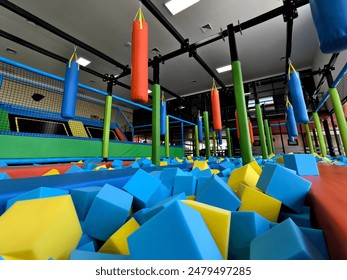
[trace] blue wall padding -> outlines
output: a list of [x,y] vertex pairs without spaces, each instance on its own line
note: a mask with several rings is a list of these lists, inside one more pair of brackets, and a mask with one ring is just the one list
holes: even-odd
[[337,53],[347,49],[347,6],[345,0],[331,0],[327,1],[317,0],[310,0],[310,3],[313,20],[315,25],[320,44],[320,48],[323,53]]
[[98,193],[101,189],[101,187],[86,187],[84,188],[72,189],[70,192],[73,201],[78,217],[80,221],[84,221],[85,218],[92,204],[94,199]]
[[218,144],[221,145],[222,145],[222,139],[223,141],[222,135],[222,131],[220,130],[218,130]]
[[79,250],[74,250],[71,252],[70,259],[71,260],[130,260],[130,256],[124,255],[114,254],[110,254],[94,252]]
[[295,119],[296,123],[302,124],[304,123],[308,123],[309,121],[307,110],[306,106],[303,92],[301,84],[300,79],[299,73],[294,71],[290,73],[290,79],[288,76],[288,84],[290,92],[291,101],[294,111]]
[[166,109],[166,101],[161,101],[160,104],[160,134],[164,136],[166,133],[166,118],[167,114]]
[[313,229],[311,228],[299,227],[309,240],[310,240],[320,253],[324,259],[328,260],[330,258],[326,242],[325,238],[324,233],[322,230],[318,229]]
[[281,201],[284,205],[288,207],[292,210],[298,213],[302,211],[305,200],[310,189],[312,183],[305,179],[297,175],[291,170],[277,164],[270,163],[265,165],[257,183],[257,187],[267,194]]
[[133,199],[133,196],[126,192],[122,190],[112,186],[108,184],[105,184],[96,196],[89,210],[84,222],[84,227],[87,234],[92,237],[99,240],[105,241],[115,232],[123,225],[130,211]]
[[285,167],[294,170],[298,175],[303,176],[318,176],[319,172],[315,157],[313,154],[285,154],[283,156]]
[[52,188],[40,187],[28,192],[24,193],[13,198],[7,201],[6,210],[16,202],[18,201],[36,199],[41,198],[45,198],[58,196],[67,195],[69,192],[65,190],[54,189]]
[[63,98],[61,112],[61,116],[64,118],[69,119],[73,119],[75,116],[76,104],[78,89],[79,70],[77,61],[72,60],[71,63],[71,67],[69,67],[69,62],[67,62],[66,68],[64,88]]
[[186,200],[187,199],[185,193],[181,193],[176,195],[175,195],[163,200],[147,210],[143,215],[144,219],[147,221],[153,217],[161,211],[169,206],[176,201],[182,200]]
[[288,104],[286,109],[287,119],[286,126],[287,124],[288,134],[290,136],[294,136],[292,137],[298,136],[297,125],[295,119],[294,110],[292,105],[290,104]]
[[196,177],[191,175],[192,176],[176,176],[175,181],[174,179],[173,195],[175,195],[179,194],[183,192],[184,194],[188,196],[192,196],[196,194],[197,179]]
[[297,226],[302,227],[311,228],[312,226],[311,221],[311,217],[310,212],[311,214],[311,208],[306,206],[304,206],[301,213],[289,212],[281,211],[278,218],[278,222],[280,222],[284,221],[289,218],[290,218],[295,222]]
[[251,242],[250,259],[255,260],[320,260],[324,259],[320,252],[304,234],[300,228],[289,218],[285,221],[275,226],[263,234],[257,237]]
[[196,198],[196,201],[231,211],[236,211],[241,204],[241,202],[234,191],[228,186],[226,182],[216,175],[212,175],[206,184],[203,189]]
[[266,219],[261,216],[255,212],[232,212],[231,219],[229,244],[228,259],[246,260],[250,260],[250,245],[252,240],[256,237],[262,234],[267,231],[271,228],[271,223]]
[[198,117],[197,123],[198,127],[198,138],[199,142],[203,142],[204,137],[203,136],[203,128],[202,121],[202,117]]
[[164,185],[162,183],[159,179],[146,172],[141,169],[139,169],[131,178],[124,187],[123,189],[129,193],[134,196],[134,204],[138,209],[151,207],[162,200],[169,197],[171,194],[166,191],[170,190]]
[[214,240],[202,217],[199,212],[179,201],[175,201],[170,206],[163,210],[144,224],[136,231],[128,237],[128,241],[131,259],[138,260],[222,260],[222,257]]

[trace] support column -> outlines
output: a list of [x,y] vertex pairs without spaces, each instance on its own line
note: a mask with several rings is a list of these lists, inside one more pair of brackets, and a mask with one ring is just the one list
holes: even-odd
[[109,94],[106,98],[105,104],[104,119],[103,133],[102,152],[102,156],[104,161],[107,161],[109,154],[109,145],[110,125],[111,120],[112,104],[112,91],[110,96]]
[[279,125],[279,128],[281,140],[283,155],[284,154],[286,153],[284,143],[282,131],[281,125]]
[[329,125],[326,119],[324,120],[323,121],[323,125],[326,137],[328,147],[330,156],[335,156],[334,148],[332,142],[332,140],[330,132]]
[[195,153],[197,157],[200,156],[199,146],[198,131],[198,127],[196,124],[194,128],[195,142]]
[[157,61],[157,57],[154,58],[153,71],[153,82],[154,82],[152,86],[152,163],[157,166],[160,166],[160,113],[161,91],[159,83],[159,62]]
[[335,138],[339,154],[340,155],[342,155],[341,148],[340,149],[340,144],[339,140],[335,126],[334,119],[332,114],[330,114],[331,123],[333,128]]
[[255,106],[257,119],[258,128],[260,141],[262,154],[262,158],[264,159],[268,159],[268,151],[266,145],[266,138],[264,129],[262,113],[260,104],[258,102]]
[[317,131],[318,139],[320,147],[321,153],[323,156],[327,155],[327,152],[325,143],[324,138],[320,121],[319,117],[317,112],[313,112],[313,116],[315,125]]
[[269,123],[269,129],[271,142],[272,154],[275,154],[275,147],[273,137],[271,125]]
[[344,115],[343,108],[341,102],[340,97],[336,88],[331,88],[330,87],[329,92],[332,102],[334,109],[337,122],[340,134],[345,153],[345,156],[347,153],[347,127],[346,120]]
[[209,127],[209,123],[208,112],[206,111],[203,112],[204,130],[205,142],[206,158],[209,159],[210,157],[210,142]]
[[310,151],[311,154],[314,154],[314,149],[312,140],[310,130],[308,122],[307,124],[306,122],[305,127],[306,133],[308,144]]
[[214,131],[212,132],[213,142],[213,156],[216,156],[216,135]]
[[306,155],[306,147],[305,138],[303,134],[302,126],[300,123],[299,127],[300,129],[300,133],[301,135],[304,148],[304,151]]
[[226,128],[226,132],[227,142],[228,157],[232,157],[232,147],[231,142],[230,129],[228,128]]
[[165,157],[168,158],[170,157],[170,153],[169,149],[170,145],[169,138],[169,116],[166,116],[166,126],[165,143]]
[[241,64],[238,57],[236,41],[233,23],[227,26],[228,32],[229,45],[231,57],[232,65],[232,74],[234,86],[234,90],[236,103],[236,107],[238,115],[238,122],[240,134],[240,149],[243,165],[245,165],[253,161],[252,148],[250,138],[250,134],[248,124],[248,119],[244,91]]
[[268,121],[267,119],[264,119],[264,125],[267,145],[267,149],[269,154],[273,153],[272,152],[271,138],[269,126]]

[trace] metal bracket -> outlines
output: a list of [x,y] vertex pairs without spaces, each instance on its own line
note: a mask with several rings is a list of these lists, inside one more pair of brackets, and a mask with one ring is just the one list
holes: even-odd
[[298,13],[296,5],[295,0],[283,0],[285,10],[283,14],[284,23],[285,22],[289,22],[287,21],[292,20],[298,17]]

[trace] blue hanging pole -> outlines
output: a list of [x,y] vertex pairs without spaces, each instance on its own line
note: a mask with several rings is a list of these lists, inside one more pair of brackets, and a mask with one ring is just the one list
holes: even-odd
[[198,138],[199,142],[203,142],[204,138],[203,140],[203,133],[204,135],[203,130],[202,117],[199,115],[201,114],[199,114],[197,122],[198,130]]

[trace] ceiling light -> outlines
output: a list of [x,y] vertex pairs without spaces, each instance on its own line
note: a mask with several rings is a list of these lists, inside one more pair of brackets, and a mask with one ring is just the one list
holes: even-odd
[[148,89],[148,92],[149,94],[153,92],[152,91]]
[[233,70],[232,69],[232,65],[227,65],[216,69],[218,73],[221,73],[229,71]]
[[180,12],[195,4],[201,0],[172,0],[166,3],[165,4],[165,5],[171,13],[173,15],[175,15]]
[[76,62],[80,65],[84,67],[91,63],[92,62],[82,57],[80,57]]
[[181,110],[185,108],[185,106],[183,105],[179,105],[178,108],[179,109]]

